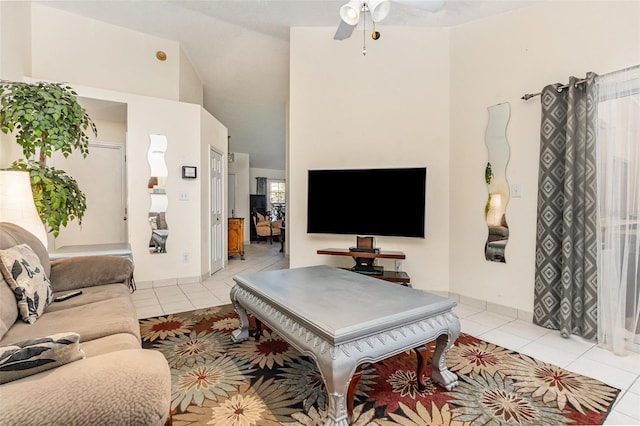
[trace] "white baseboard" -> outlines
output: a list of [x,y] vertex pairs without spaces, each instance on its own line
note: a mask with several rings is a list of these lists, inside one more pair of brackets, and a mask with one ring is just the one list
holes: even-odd
[[199,276],[192,276],[190,277],[181,277],[177,279],[177,280],[178,285],[185,284],[201,283],[201,277]]
[[166,287],[176,285],[178,284],[178,279],[176,278],[168,278],[170,279],[154,280],[152,281],[153,285],[151,285],[155,288],[160,287]]
[[165,287],[183,284],[187,284],[198,283],[202,282],[201,276],[193,276],[191,277],[187,277],[173,278],[158,280],[140,281],[136,281],[136,289],[145,289]]
[[488,311],[494,313],[528,322],[532,322],[533,318],[533,312],[526,311],[503,305],[497,304],[483,300],[477,299],[451,292],[448,292],[447,298],[448,297],[460,303]]
[[145,289],[149,289],[153,288],[153,281],[137,281],[135,282],[136,286],[136,289],[140,290]]

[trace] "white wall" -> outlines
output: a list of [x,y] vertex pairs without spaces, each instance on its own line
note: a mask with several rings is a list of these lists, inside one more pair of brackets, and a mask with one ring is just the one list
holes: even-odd
[[[227,129],[199,105],[105,90],[71,84],[80,96],[125,103],[127,107],[127,132],[126,136],[127,170],[128,237],[136,264],[135,277],[140,286],[196,282],[209,275],[210,259],[209,218],[208,209],[209,179],[208,150],[211,145],[226,158],[227,146]],[[151,232],[147,218],[151,201],[146,187],[150,173],[147,157],[150,134],[161,134],[167,137],[168,144],[165,156],[168,172],[166,187],[168,202],[166,217],[168,225],[167,254],[149,254],[148,245]],[[181,174],[182,165],[196,165],[199,170],[197,179],[182,179]],[[117,138],[123,127],[99,120],[100,130],[106,130],[107,134]],[[188,200],[184,201],[179,199],[180,192],[187,192]],[[183,262],[182,256],[186,252],[189,256],[189,262]],[[223,242],[223,252],[226,252],[226,233]]]
[[[31,34],[30,7],[28,3],[18,2],[0,2],[0,79],[19,81],[31,68]],[[6,168],[15,160],[22,157],[22,151],[13,139],[0,132],[0,168]]]
[[[127,103],[127,133],[126,150],[127,156],[128,238],[136,265],[135,279],[141,284],[152,281],[154,285],[198,280],[201,275],[202,246],[200,237],[201,227],[201,200],[200,180],[194,181],[181,178],[181,165],[200,164],[201,129],[201,107],[197,105],[82,86],[70,83],[80,96],[118,102]],[[150,173],[147,157],[150,134],[161,134],[167,136],[168,144],[165,159],[168,169],[166,188],[169,201],[166,217],[169,230],[166,254],[149,254],[148,247],[151,231],[147,220],[150,202],[147,186]],[[188,192],[188,201],[179,200],[179,192]],[[182,253],[189,253],[190,263],[182,262]]]
[[[94,148],[94,146],[89,146],[89,155],[86,160],[82,158],[80,152],[76,151],[66,159],[59,153],[54,153],[51,159],[47,160],[48,165],[64,170],[79,182],[79,186],[86,196],[88,207],[81,226],[77,220],[70,221],[65,227],[61,227],[58,237],[48,234],[48,247],[50,251],[72,244],[114,243],[122,241],[121,238],[126,238],[126,234],[113,232],[113,228],[104,227],[102,223],[107,223],[114,227],[114,209],[104,209],[105,203],[114,201],[113,193],[105,196],[103,189],[108,186],[102,185],[96,185],[86,180],[101,182],[114,182],[109,179],[121,179],[123,175],[113,175],[103,180],[96,170],[89,168],[97,166],[96,160],[85,162],[92,159],[94,154],[98,151],[103,151],[102,156],[107,151],[115,151]],[[98,114],[89,113],[97,129],[97,138],[90,132],[89,136],[91,143],[99,143],[103,142],[120,144],[124,147],[121,152],[123,156],[126,152],[126,123],[100,119]],[[126,212],[117,210],[117,220],[121,221]],[[79,104],[86,108],[85,98],[79,98]],[[123,196],[126,201],[126,187],[122,187]],[[121,223],[126,231],[128,222]],[[126,173],[123,164],[122,173]],[[160,211],[156,209],[149,209],[153,211]],[[102,172],[106,170],[102,168]]]
[[12,1],[10,2],[0,2],[0,77],[4,79],[18,81],[31,69],[31,33],[30,8],[29,3]]
[[[30,40],[32,52],[13,49],[0,53],[2,60],[31,64],[31,70],[26,66],[16,68],[14,79],[61,81],[69,82],[81,97],[91,98],[127,104],[126,125],[98,121],[100,138],[122,139],[126,130],[128,218],[129,239],[136,264],[136,280],[143,285],[148,282],[161,285],[170,283],[196,281],[209,269],[209,237],[201,232],[209,225],[202,218],[202,210],[208,203],[203,201],[202,193],[208,194],[208,179],[186,180],[181,178],[181,165],[208,165],[208,156],[202,157],[203,147],[211,145],[227,155],[227,129],[198,105],[178,102],[179,90],[188,100],[195,101],[202,89],[196,74],[185,56],[181,57],[179,43],[162,39],[35,4],[28,3],[29,9],[9,8],[3,3],[0,17],[3,23],[0,33],[3,41],[14,34],[7,32],[16,25],[16,33],[25,33],[24,40]],[[169,203],[167,214],[169,229],[166,254],[149,254],[148,249],[150,230],[147,218],[150,200],[146,187],[149,175],[147,160],[149,134],[163,134],[169,139],[166,157],[169,173],[167,184]],[[164,63],[155,58],[156,50],[166,51],[168,59]],[[1,161],[5,163],[6,145],[16,145],[13,140],[3,144]],[[189,193],[188,201],[178,200],[179,192]],[[189,253],[190,262],[182,262],[182,253]],[[4,26],[5,21],[17,24]]]
[[126,143],[127,126],[126,123],[115,122],[113,121],[96,119],[92,117],[97,129],[97,137],[94,137],[92,133],[89,139],[94,140],[108,142],[115,142]]
[[[383,37],[375,42],[369,39],[367,57],[361,55],[362,39],[360,35],[341,42],[333,40],[335,30],[330,28],[292,28],[291,33],[291,54],[289,162],[287,237],[289,242],[291,267],[319,264],[336,264],[345,260],[315,254],[317,249],[329,247],[348,247],[354,245],[356,236],[310,235],[306,234],[307,170],[315,168],[409,167],[424,166],[428,167],[427,188],[427,226],[425,239],[376,237],[376,245],[385,250],[400,250],[406,253],[403,269],[409,274],[413,287],[431,290],[447,290],[449,283],[449,36],[448,29],[431,29],[385,28]],[[381,194],[381,206],[392,207],[394,198],[400,195],[400,187],[398,193]],[[337,204],[333,209],[332,220],[338,220],[344,213]]]
[[[178,100],[180,87],[180,47],[178,42],[157,37],[76,15],[38,4],[31,4],[32,69],[30,74],[33,78],[68,82],[155,97]],[[164,51],[168,57],[164,62],[157,60],[155,55],[158,50]]]
[[[211,148],[222,154],[223,167],[222,176],[225,180],[227,172],[228,134],[228,129],[204,109],[200,107],[201,133],[200,162],[199,165],[198,180],[200,181],[201,203],[200,207],[201,219],[200,242],[201,240],[201,277],[206,278],[211,274],[210,263],[211,258],[210,217],[210,178],[211,178],[209,161]],[[224,226],[223,246],[222,250],[225,265],[227,261],[227,241],[227,232],[228,228]],[[227,187],[223,184],[223,219],[226,224],[226,213]]]
[[[545,2],[487,19],[451,28],[451,200],[450,217],[451,258],[450,271],[452,292],[529,312],[533,310],[536,216],[540,121],[540,97],[524,102],[519,98],[526,93],[538,93],[545,85],[557,82],[567,83],[569,75],[583,76],[589,71],[606,73],[640,63],[640,2],[610,1]],[[486,262],[483,250],[487,235],[483,214],[487,196],[484,174],[487,157],[484,137],[487,121],[487,106],[508,101],[511,105],[511,119],[506,130],[512,153],[506,174],[509,182],[523,185],[522,197],[509,200],[506,213],[511,235],[506,250],[506,264]]]
[[[201,156],[201,145],[211,145],[226,155],[226,128],[198,105],[83,86],[70,83],[79,96],[127,104],[126,156],[128,223],[128,238],[136,265],[135,278],[141,288],[147,285],[163,285],[199,281],[201,276],[207,272],[209,267],[209,242],[208,233],[202,234],[203,227],[208,229],[208,222],[203,224],[202,207],[208,205],[208,198],[202,198],[203,193],[208,194],[208,177],[195,180],[181,179],[181,169],[183,165],[199,165],[202,171]],[[160,134],[167,136],[168,144],[165,156],[168,172],[166,187],[168,198],[168,206],[166,215],[169,231],[166,254],[150,254],[148,248],[151,231],[148,221],[148,214],[151,202],[147,187],[150,171],[147,159],[150,134]],[[98,120],[99,130],[106,129],[106,135],[99,134],[99,139],[109,134],[117,139],[122,133],[122,124]],[[188,193],[188,201],[179,200],[179,192]],[[182,253],[188,253],[190,261],[185,264],[182,260]],[[208,173],[208,156],[202,160]]]
[[250,208],[250,158],[249,154],[234,152],[234,163],[228,163],[228,171],[236,174],[236,193],[235,197],[236,205],[236,217],[240,217],[244,218],[244,242],[247,243],[250,241],[250,223],[251,219]]
[[203,86],[200,78],[183,49],[180,49],[179,77],[179,100],[183,102],[194,103],[201,105],[203,105]]

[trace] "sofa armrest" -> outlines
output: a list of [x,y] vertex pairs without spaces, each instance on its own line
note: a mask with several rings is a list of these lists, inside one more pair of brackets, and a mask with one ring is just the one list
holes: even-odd
[[159,351],[141,349],[130,349],[105,354],[85,359],[23,379],[1,385],[2,405],[0,412],[0,425],[48,424],[71,425],[97,425],[106,423],[121,425],[163,425],[169,415],[171,399],[171,375],[166,359]]
[[79,256],[58,260],[51,262],[51,272],[49,278],[54,292],[59,291],[64,291],[106,284],[120,283],[130,284],[133,277],[133,272],[134,268],[131,260],[125,257],[111,256]]
[[283,221],[284,220],[278,220],[271,222],[271,225],[272,229],[280,229],[282,225]]

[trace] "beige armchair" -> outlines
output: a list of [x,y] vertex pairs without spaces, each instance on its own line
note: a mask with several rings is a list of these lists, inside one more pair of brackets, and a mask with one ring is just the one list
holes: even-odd
[[273,242],[273,238],[276,237],[280,238],[281,232],[282,220],[272,221],[266,216],[258,212],[252,213],[254,225],[256,230],[257,240],[259,244],[261,238],[267,238],[271,245]]

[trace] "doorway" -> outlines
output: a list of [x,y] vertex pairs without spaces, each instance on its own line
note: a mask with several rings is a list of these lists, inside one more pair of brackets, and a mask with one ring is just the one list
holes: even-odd
[[54,241],[54,250],[64,246],[127,243],[127,232],[126,185],[124,144],[116,142],[95,142],[89,143],[89,155],[85,158],[78,152],[73,153],[66,158],[61,153],[55,153],[52,158],[54,167],[63,170],[77,181],[80,188],[85,194],[87,207],[80,226],[77,220],[69,222],[67,226],[62,228],[59,235]]
[[224,205],[223,198],[224,194],[223,187],[223,171],[222,153],[218,152],[212,147],[210,147],[209,170],[210,168],[210,259],[210,273],[213,274],[224,267],[224,240],[225,230],[223,210]]

